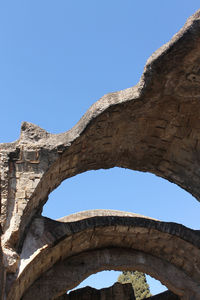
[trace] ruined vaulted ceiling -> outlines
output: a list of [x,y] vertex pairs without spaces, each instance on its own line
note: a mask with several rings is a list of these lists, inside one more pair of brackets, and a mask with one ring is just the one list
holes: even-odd
[[[112,215],[90,218],[86,220],[78,221],[79,229],[75,232],[66,226],[66,222],[56,222],[39,217],[43,206],[52,190],[56,188],[65,179],[85,171],[116,166],[135,170],[151,172],[173,182],[186,190],[200,201],[200,113],[200,11],[191,16],[185,25],[169,42],[154,53],[147,62],[142,77],[137,85],[128,89],[104,96],[91,107],[77,124],[70,130],[64,133],[55,135],[47,132],[37,126],[26,122],[22,124],[20,137],[18,141],[0,145],[0,157],[1,179],[0,184],[1,214],[0,218],[2,231],[1,241],[4,258],[4,264],[9,278],[7,286],[12,287],[9,299],[20,299],[24,292],[31,284],[35,284],[36,290],[38,276],[44,276],[44,283],[47,269],[57,263],[58,259],[66,259],[59,240],[54,240],[54,245],[48,239],[54,230],[58,230],[55,235],[62,233],[67,230],[61,238],[64,242],[71,235],[71,239],[82,238],[82,243],[77,239],[79,245],[83,245],[84,251],[96,251],[95,242],[104,251],[106,247],[118,248],[122,247],[129,248],[134,251],[142,251],[146,260],[148,255],[153,255],[157,262],[164,257],[164,261],[169,263],[169,268],[175,267],[183,283],[182,272],[191,279],[186,280],[192,284],[186,289],[195,293],[200,288],[196,285],[199,278],[199,234],[180,225],[167,224],[152,220],[125,215],[121,218]],[[25,267],[30,271],[30,279],[20,278],[20,268],[27,259],[26,255],[34,255],[34,264],[30,264]],[[28,239],[36,229],[37,241],[25,251]],[[88,241],[88,231],[92,229],[95,233],[91,238],[91,245]],[[172,284],[172,289],[181,295],[181,288]],[[44,264],[42,270],[36,269],[37,262]],[[44,230],[46,224],[51,228],[50,232]],[[132,227],[135,238],[129,236]],[[151,235],[151,244],[155,242],[154,247],[147,242]],[[79,255],[83,249],[79,247],[79,251],[72,253]],[[98,229],[101,237],[106,232],[102,241],[98,235]],[[55,252],[52,257],[48,255],[50,251]],[[144,225],[134,223],[136,219]],[[41,232],[47,233],[44,237],[40,236]],[[164,279],[171,287],[171,281]],[[113,239],[117,231],[118,239]],[[141,244],[137,241],[141,234]],[[94,255],[104,256],[104,252]],[[169,253],[165,250],[171,245]],[[113,266],[117,259],[113,258]],[[144,245],[141,250],[138,245]],[[35,247],[35,252],[29,252]],[[110,262],[113,254],[111,250]],[[160,272],[158,278],[163,277]],[[159,244],[158,240],[164,243]],[[179,256],[174,255],[175,251]],[[31,293],[31,289],[26,292]]]

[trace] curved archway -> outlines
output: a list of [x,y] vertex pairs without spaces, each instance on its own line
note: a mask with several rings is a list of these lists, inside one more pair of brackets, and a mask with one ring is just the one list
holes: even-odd
[[[2,164],[5,184],[2,190],[2,200],[4,209],[1,217],[4,232],[8,230],[2,242],[14,251],[20,252],[24,237],[25,228],[29,225],[32,219],[42,208],[48,197],[49,193],[65,179],[85,171],[103,168],[111,168],[115,166],[153,173],[175,183],[188,191],[198,199],[200,199],[199,179],[200,174],[196,167],[199,163],[200,139],[198,124],[199,101],[200,89],[192,74],[197,70],[196,65],[199,65],[199,53],[198,42],[200,38],[199,10],[187,22],[177,35],[168,43],[156,52],[148,61],[145,67],[144,73],[139,83],[134,87],[104,96],[90,108],[78,123],[69,131],[62,134],[54,135],[32,124],[26,123],[22,124],[20,139],[16,142],[1,145],[3,155]],[[11,203],[12,211],[7,211],[7,202]],[[12,263],[16,266],[10,266],[10,270],[15,271],[18,263]],[[19,239],[15,236],[19,235]]]
[[136,270],[147,273],[163,282],[175,293],[183,299],[188,299],[189,296],[193,295],[197,298],[200,292],[200,288],[198,284],[191,281],[191,280],[184,272],[164,261],[155,257],[139,251],[123,249],[124,248],[112,248],[110,249],[103,249],[86,252],[57,263],[37,280],[27,291],[22,298],[22,300],[30,300],[34,299],[43,300],[55,299],[69,290],[75,287],[88,276],[102,270],[115,270],[119,271],[126,270]]
[[[129,251],[135,250],[153,257],[172,267],[175,275],[180,272],[188,277],[188,282],[191,282],[191,288],[187,287],[187,290],[196,291],[196,287],[200,279],[200,272],[198,266],[200,263],[200,245],[198,232],[187,228],[179,224],[162,222],[142,217],[138,215],[114,211],[91,211],[84,212],[67,217],[59,222],[44,218],[38,218],[34,221],[25,241],[21,256],[21,266],[18,278],[9,289],[10,291],[8,297],[9,300],[17,300],[21,298],[26,290],[41,276],[48,270],[61,261],[69,260],[75,256],[90,251],[94,251],[98,249],[117,248],[123,248]],[[175,286],[171,287],[171,283],[167,282],[162,275],[156,275],[146,266],[144,272],[152,274],[161,281],[173,291],[181,295],[180,289]],[[165,268],[159,271],[165,274]],[[121,270],[125,267],[123,265]]]
[[150,173],[139,172],[121,168],[113,168],[106,170],[89,171],[75,176],[66,180],[50,194],[48,200],[43,208],[42,216],[56,220],[63,217],[66,214],[73,214],[77,212],[93,209],[113,209],[122,211],[138,213],[145,216],[169,222],[173,220],[174,222],[182,224],[193,229],[199,229],[199,223],[200,205],[193,196],[176,185],[168,181]]
[[[113,247],[138,251],[170,265],[184,282],[183,274],[189,277],[187,291],[181,294],[181,288],[170,282],[165,285],[172,286],[172,290],[187,298],[187,292],[193,293],[195,299],[197,293],[196,286],[200,279],[200,255],[199,234],[180,225],[152,220],[135,216],[121,216],[111,215],[97,216],[73,222],[55,222],[42,218],[37,218],[50,192],[65,179],[88,170],[94,170],[102,168],[111,168],[115,166],[153,173],[175,183],[190,192],[199,200],[200,196],[199,180],[200,176],[199,165],[200,144],[199,121],[200,96],[199,79],[199,66],[200,18],[199,10],[171,41],[155,53],[148,61],[143,75],[138,85],[130,89],[106,95],[91,107],[76,126],[66,133],[54,135],[32,124],[23,123],[19,140],[13,143],[1,145],[1,203],[2,207],[1,222],[3,232],[2,243],[6,272],[10,273],[14,283],[7,281],[10,286],[8,300],[19,300],[34,282],[60,261],[64,261],[84,252]],[[158,274],[165,281],[164,275]]]

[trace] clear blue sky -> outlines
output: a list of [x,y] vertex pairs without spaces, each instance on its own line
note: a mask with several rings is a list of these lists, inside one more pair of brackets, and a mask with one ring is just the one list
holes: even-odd
[[[147,58],[158,48],[170,39],[183,25],[188,17],[199,8],[199,1],[177,0],[162,1],[158,0],[147,1],[121,0],[87,0],[83,1],[51,0],[23,0],[9,0],[0,2],[0,95],[1,107],[0,130],[0,142],[10,142],[18,139],[22,120],[32,122],[53,133],[59,133],[68,130],[76,123],[89,107],[93,103],[106,93],[123,89],[135,85],[141,76]],[[89,172],[67,180],[52,194],[44,210],[44,215],[55,218],[81,210],[100,208],[109,208],[135,212],[162,220],[179,222],[193,228],[199,228],[200,205],[194,198],[176,186],[153,175],[121,169]],[[103,286],[111,284],[108,279],[116,277],[116,273],[112,272],[98,279],[94,279],[95,286]],[[154,281],[151,285],[153,293],[159,292],[159,288]]]

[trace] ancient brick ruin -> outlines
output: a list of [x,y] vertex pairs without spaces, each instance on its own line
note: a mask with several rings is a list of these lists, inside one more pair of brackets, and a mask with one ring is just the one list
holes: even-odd
[[57,300],[100,300],[98,299],[107,300],[111,300],[109,299],[116,300],[122,299],[125,300],[135,300],[135,297],[133,289],[131,284],[125,284],[115,283],[114,285],[108,288],[104,288],[99,290],[87,286],[87,287],[73,291],[58,298],[60,299]]
[[57,135],[49,133],[35,125],[26,122],[22,123],[20,139],[15,142],[0,145],[0,166],[1,173],[0,182],[1,224],[0,277],[0,300],[8,300],[55,299],[62,296],[66,291],[75,287],[89,275],[102,270],[138,270],[149,274],[158,279],[182,300],[200,300],[200,233],[176,223],[168,223],[129,213],[105,210],[82,212],[56,221],[41,216],[42,207],[48,199],[48,195],[67,178],[89,170],[106,169],[117,166],[156,174],[178,185],[200,200],[200,42],[200,10],[187,20],[185,25],[169,42],[154,53],[147,62],[141,79],[137,85],[128,89],[106,95],[94,104],[71,130]]
[[[129,283],[125,284],[121,284],[117,282],[112,286],[108,288],[104,288],[99,290],[87,286],[87,287],[79,289],[72,291],[68,294],[64,294],[56,300],[101,300],[99,299],[106,300],[122,300],[120,299],[127,300],[135,300],[135,297],[133,288],[131,284]],[[149,297],[148,300],[179,300],[180,298],[169,291],[166,291],[155,296]]]

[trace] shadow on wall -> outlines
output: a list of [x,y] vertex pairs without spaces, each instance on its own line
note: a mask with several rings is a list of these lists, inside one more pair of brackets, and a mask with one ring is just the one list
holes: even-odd
[[[84,288],[79,289],[72,291],[68,294],[64,294],[64,295],[56,299],[57,300],[108,300],[112,299],[113,300],[123,299],[124,300],[134,300],[136,299],[134,293],[134,291],[131,284],[130,283],[124,284],[119,283],[115,283],[112,287],[104,288],[99,290],[88,286]],[[170,291],[166,291],[164,292],[159,294],[148,298],[150,300],[177,300],[181,299]]]

